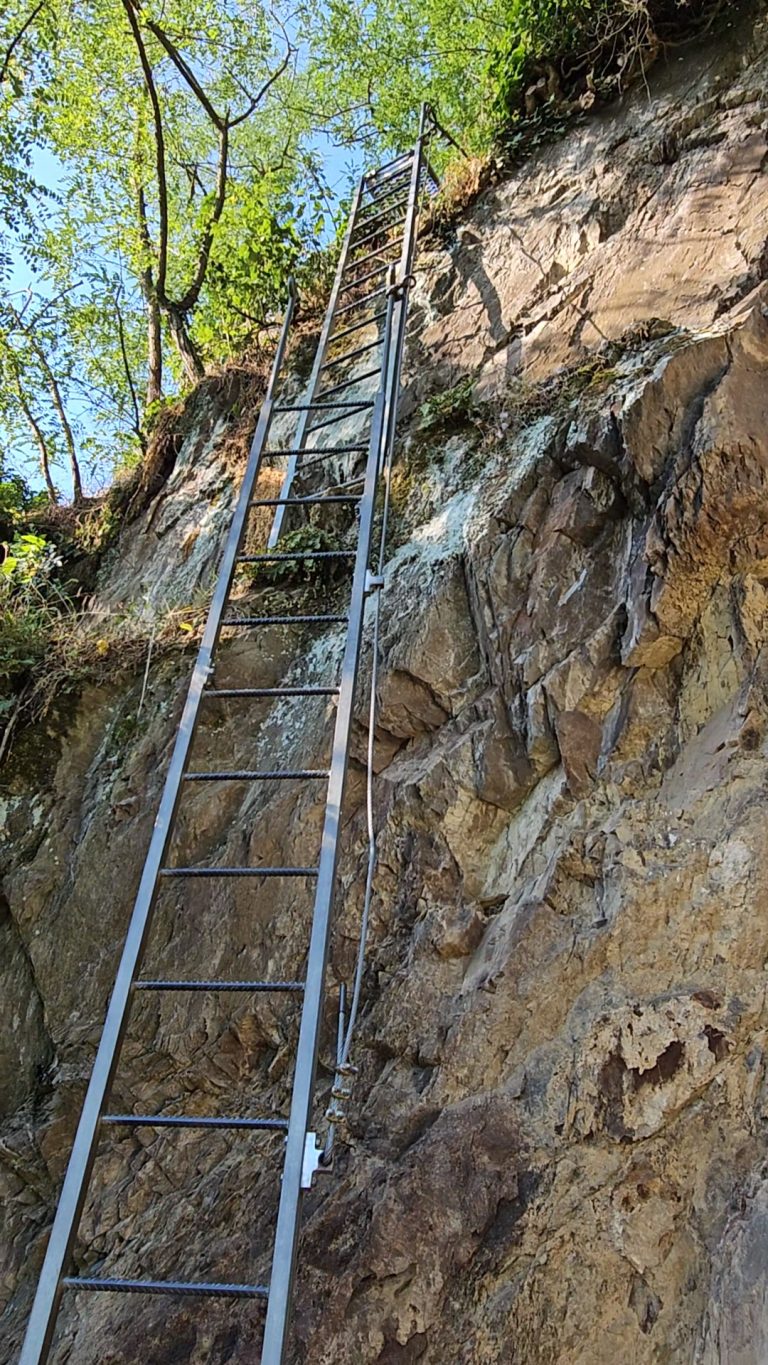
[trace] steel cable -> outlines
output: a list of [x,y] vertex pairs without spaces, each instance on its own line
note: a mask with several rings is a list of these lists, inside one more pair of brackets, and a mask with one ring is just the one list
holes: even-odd
[[[334,1098],[346,1096],[341,1084],[344,1076],[351,1073],[350,1055],[358,1016],[366,964],[367,944],[377,852],[377,844],[373,808],[374,754],[378,678],[380,663],[380,631],[382,586],[376,590],[373,617],[371,673],[366,764],[366,814],[368,845],[368,860],[358,948],[348,1016],[345,1024],[346,991],[343,984],[340,989],[340,1006]],[[383,467],[384,496],[376,575],[383,578],[391,489],[391,473],[394,449],[394,433],[391,434]],[[331,1161],[339,1112],[329,1107],[330,1122],[322,1160],[326,1165]],[[398,287],[407,289],[415,280],[410,274],[405,280],[398,282]]]

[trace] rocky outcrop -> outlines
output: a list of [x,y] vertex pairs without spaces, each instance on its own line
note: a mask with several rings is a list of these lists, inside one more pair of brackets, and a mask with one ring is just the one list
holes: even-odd
[[[379,865],[353,1102],[334,1171],[309,1196],[291,1360],[315,1364],[614,1365],[615,1361],[758,1365],[765,1358],[766,1084],[768,598],[768,289],[755,281],[768,180],[752,160],[747,198],[737,150],[751,159],[767,113],[756,97],[763,60],[745,49],[740,83],[717,81],[737,57],[706,51],[685,70],[694,119],[672,164],[651,157],[651,132],[687,117],[669,86],[578,129],[529,169],[525,204],[516,181],[494,190],[468,214],[453,265],[442,247],[423,261],[417,294],[431,330],[412,337],[410,409],[426,389],[476,369],[480,400],[449,429],[422,415],[405,426],[395,485],[395,545],[388,568],[376,752]],[[1,1273],[7,1355],[12,1360],[135,887],[178,711],[185,662],[166,659],[154,669],[138,725],[139,680],[89,691],[43,735],[22,736],[6,773],[3,993],[14,1002],[0,1052],[4,1112],[0,1175],[7,1214]],[[265,1275],[275,1190],[273,1139],[144,1133],[103,1144],[77,1259],[105,1273]],[[200,998],[137,1005],[117,1095],[120,1105],[234,1113],[286,1102],[295,1005]],[[253,970],[292,975],[305,947],[312,896],[299,884],[258,896],[237,885],[164,894],[159,908],[152,969],[244,978]],[[254,1310],[103,1298],[68,1306],[58,1358],[79,1363],[252,1360],[260,1328]],[[185,799],[180,850],[305,864],[321,809],[316,796],[244,794],[226,786]],[[322,698],[308,710],[285,703],[248,726],[224,706],[201,730],[199,751],[250,765],[278,732],[288,760],[321,761],[328,708]],[[362,769],[354,763],[330,981],[349,980],[356,949],[366,848]],[[330,634],[304,659],[277,629],[257,655],[245,639],[225,648],[222,681],[259,686],[300,668],[320,678],[339,648]],[[518,330],[518,357],[494,364],[514,343],[488,338],[496,306],[464,307],[492,261],[505,286],[504,328]],[[521,290],[515,242],[534,255],[560,222],[559,265],[535,298]],[[624,217],[586,171],[621,130]],[[661,220],[683,256],[666,253],[653,304],[638,286],[641,256]],[[584,294],[587,269],[599,325],[620,342],[593,354],[568,311]],[[572,367],[544,388],[533,385],[539,354]],[[579,205],[587,249],[564,257]],[[334,1025],[332,988],[321,1077],[327,1086]],[[648,198],[626,169],[647,155]],[[594,230],[596,194],[612,233]],[[750,258],[734,271],[736,236]],[[608,318],[618,271],[624,292]]]
[[521,369],[537,380],[582,359],[627,330],[662,320],[705,329],[765,275],[766,146],[764,96],[765,56],[757,45],[745,56],[744,35],[751,25],[746,12],[734,7],[733,23],[715,46],[672,48],[653,73],[652,87],[627,103],[589,116],[564,139],[554,142],[490,192],[431,256],[416,297],[421,306],[412,323],[425,359],[425,384],[450,383],[468,370],[481,372],[487,392],[494,392]]

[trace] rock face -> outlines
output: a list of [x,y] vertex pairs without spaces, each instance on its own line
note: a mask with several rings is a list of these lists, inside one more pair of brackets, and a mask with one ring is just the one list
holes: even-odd
[[[763,1365],[768,1349],[766,1134],[768,1130],[766,970],[768,963],[768,287],[759,283],[766,242],[764,57],[744,30],[731,52],[705,50],[624,108],[579,127],[520,177],[494,190],[467,214],[455,246],[423,255],[409,364],[409,399],[470,372],[489,401],[443,426],[423,416],[405,425],[395,485],[396,535],[386,586],[375,789],[379,863],[350,1125],[333,1171],[308,1198],[291,1357],[292,1365],[614,1365],[615,1361]],[[138,726],[139,678],[88,692],[46,731],[20,739],[6,774],[0,1032],[3,1360],[14,1358],[152,822],[188,660],[155,667]],[[145,1133],[103,1143],[76,1259],[99,1273],[259,1278],[269,1269],[265,1245],[275,1197],[273,1139]],[[119,1106],[226,1113],[285,1103],[296,1006],[206,997],[138,1003],[117,1090]],[[236,886],[166,895],[159,907],[152,970],[226,977],[294,973],[306,943],[311,897],[301,885],[256,897]],[[253,1308],[84,1296],[66,1307],[56,1360],[90,1364],[253,1361],[260,1332]],[[222,786],[185,804],[180,840],[187,851],[306,864],[321,809],[318,797],[246,795]],[[225,709],[202,728],[201,752],[248,763],[279,727],[288,760],[321,761],[328,710],[322,699],[310,710],[265,713],[250,728]],[[356,951],[366,847],[363,775],[354,763],[330,979],[349,981]],[[269,685],[294,668],[320,675],[339,647],[329,635],[303,660],[276,630],[259,653],[239,639],[221,662],[231,684]],[[582,319],[585,303],[615,346],[596,354]],[[678,159],[663,165],[650,153],[664,130],[675,135]],[[129,591],[124,555],[102,594]],[[535,375],[571,366],[553,385],[535,388]],[[334,1022],[331,988],[324,1063],[330,1060]],[[545,250],[545,278],[522,263]]]
[[522,367],[531,376],[542,377],[580,358],[627,330],[660,318],[696,328],[706,327],[763,276],[765,239],[762,221],[768,201],[765,172],[764,59],[743,55],[747,15],[736,6],[731,35],[702,53],[672,50],[654,70],[652,88],[625,105],[600,112],[488,193],[456,231],[454,241],[431,254],[418,297],[422,306],[418,324],[428,382],[452,382],[469,370],[480,371],[491,392]]

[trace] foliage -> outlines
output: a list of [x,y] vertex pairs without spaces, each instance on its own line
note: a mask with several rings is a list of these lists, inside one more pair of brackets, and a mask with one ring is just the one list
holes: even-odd
[[[489,118],[488,89],[484,73],[508,26],[508,0],[480,0],[471,6],[460,0],[375,0],[363,6],[355,0],[314,0],[313,23],[322,38],[323,53],[317,79],[331,84],[339,111],[338,136],[359,139],[368,147],[384,144],[401,151],[413,141],[421,101],[426,100],[438,107],[442,123],[453,131],[472,150],[486,150],[493,131]],[[439,145],[432,156],[441,157]]]
[[5,0],[0,18],[0,280],[7,276],[12,264],[11,247],[14,242],[24,251],[32,251],[41,213],[51,192],[40,184],[34,173],[32,150],[41,132],[52,69],[51,59],[56,37],[56,15],[50,0]]
[[20,533],[3,546],[4,554],[0,569],[0,685],[3,695],[0,699],[0,714],[12,706],[14,688],[45,656],[52,625],[69,605],[55,578],[60,562],[53,548],[43,537],[30,533]]
[[208,361],[222,361],[233,355],[242,355],[275,313],[281,310],[284,303],[287,276],[295,269],[303,244],[298,226],[291,216],[292,203],[285,196],[271,195],[268,186],[262,185],[260,194],[241,186],[234,186],[214,240],[205,292],[195,316],[192,335]]
[[447,430],[465,423],[478,410],[474,397],[474,378],[468,375],[452,387],[434,394],[419,407],[419,432],[435,433],[440,430]]
[[0,460],[0,538],[6,540],[13,537],[17,527],[26,524],[29,514],[39,508],[44,499],[44,495],[38,492],[33,492],[23,476],[4,469]]
[[[258,585],[287,585],[292,583],[310,585],[330,583],[339,576],[340,561],[316,559],[267,561],[251,567],[252,571],[247,575]],[[295,555],[322,551],[337,551],[343,548],[329,531],[309,523],[280,537],[279,553]]]
[[28,584],[33,580],[42,576],[46,565],[49,547],[44,537],[29,532],[16,535],[12,541],[4,546],[4,556],[0,566],[0,576],[13,579],[16,584]]
[[[496,45],[487,69],[495,126],[507,138],[521,117],[532,119],[548,108],[553,112],[587,110],[598,100],[626,88],[633,80],[642,79],[666,43],[712,22],[724,0],[509,0],[504,31]],[[545,116],[538,137],[552,131]]]
[[[0,438],[18,470],[35,461],[52,502],[71,491],[78,497],[80,476],[96,488],[145,455],[148,413],[218,360],[269,343],[270,325],[285,296],[286,277],[301,256],[317,249],[335,214],[312,142],[322,86],[309,93],[305,71],[313,42],[298,14],[287,25],[263,0],[171,0],[163,5],[119,0],[13,0],[0,23],[0,200],[8,228],[0,244]],[[50,193],[37,184],[37,174],[48,181]]]
[[[578,109],[642,76],[665,40],[710,20],[721,0],[477,0],[470,6],[458,0],[306,0],[286,9],[267,0],[7,0],[0,22],[0,443],[7,467],[46,488],[49,501],[100,491],[118,471],[144,461],[154,418],[184,387],[233,354],[260,358],[271,346],[289,271],[301,278],[310,309],[316,307],[327,280],[353,176],[362,161],[411,144],[422,99],[437,105],[442,121],[475,156],[453,173],[452,188],[434,211],[437,224],[486,183],[493,137],[503,128],[507,149],[552,137]],[[434,144],[429,153],[439,170],[451,156]],[[328,151],[334,158],[332,189],[322,171]]]

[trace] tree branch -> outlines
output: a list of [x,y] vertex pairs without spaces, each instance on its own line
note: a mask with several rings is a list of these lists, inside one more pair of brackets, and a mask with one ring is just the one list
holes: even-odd
[[0,68],[0,85],[6,79],[15,50],[38,15],[46,6],[48,0],[39,0],[28,17],[5,50]]
[[41,348],[38,352],[41,364],[46,372],[52,400],[62,426],[69,456],[73,482],[73,493],[75,502],[82,501],[83,491],[73,432],[66,413],[59,385]]
[[178,71],[198,100],[216,129],[220,132],[226,120],[216,110],[185,59],[162,28],[152,20],[146,20],[146,26],[162,46]]
[[134,415],[134,429],[141,446],[142,452],[146,455],[146,440],[141,423],[141,415],[135,386],[127,352],[123,319],[117,292],[114,297],[114,304],[117,321],[118,338],[125,375]]
[[159,221],[159,238],[157,254],[157,270],[155,286],[159,297],[165,297],[168,251],[168,199],[165,156],[165,143],[161,108],[152,69],[131,0],[121,0],[133,35],[152,108],[155,134]]
[[53,482],[50,470],[50,458],[47,443],[41,428],[31,410],[23,391],[18,373],[14,374],[19,402],[25,417],[34,437],[40,453],[40,464],[50,502],[55,504],[58,498],[57,491]]
[[7,302],[6,306],[20,329],[27,338],[44,374],[54,407],[58,415],[68,451],[72,475],[74,502],[82,501],[83,491],[74,434],[65,409],[60,387],[40,341],[13,305]]
[[289,44],[283,61],[273,74],[267,79],[257,94],[252,99],[247,109],[236,117],[229,120],[229,128],[235,128],[250,117],[272,87],[284,73],[294,52],[294,48]]
[[285,57],[276,71],[270,75],[258,93],[250,99],[248,106],[245,110],[233,118],[219,114],[187,61],[162,27],[154,21],[146,20],[146,26],[159,42],[178,71],[196,97],[216,129],[221,133],[226,122],[231,129],[246,121],[253,113],[273,85],[285,71],[296,49],[287,40],[287,49]]
[[207,272],[215,227],[221,218],[226,196],[228,171],[229,125],[225,122],[220,130],[218,169],[214,203],[212,212],[201,238],[196,267],[191,284],[176,306],[181,313],[186,313],[196,305]]

